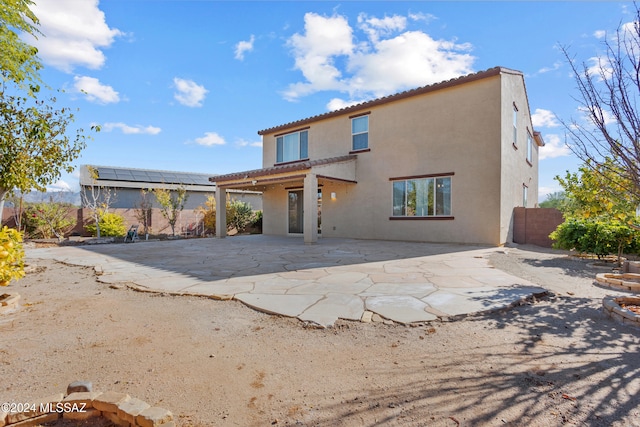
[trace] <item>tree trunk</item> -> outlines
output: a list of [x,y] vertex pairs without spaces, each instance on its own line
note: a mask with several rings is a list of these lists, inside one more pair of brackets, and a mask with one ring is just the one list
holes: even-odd
[[3,215],[3,211],[4,207],[5,199],[8,193],[8,190],[1,188],[0,189],[0,226],[2,225]]

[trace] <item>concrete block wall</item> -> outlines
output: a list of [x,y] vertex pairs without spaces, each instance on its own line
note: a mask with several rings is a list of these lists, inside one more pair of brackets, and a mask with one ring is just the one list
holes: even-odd
[[562,213],[558,210],[554,208],[532,208],[514,207],[513,236],[513,242],[521,244],[531,244],[543,247],[551,247],[553,242],[548,235],[555,230],[564,220]]

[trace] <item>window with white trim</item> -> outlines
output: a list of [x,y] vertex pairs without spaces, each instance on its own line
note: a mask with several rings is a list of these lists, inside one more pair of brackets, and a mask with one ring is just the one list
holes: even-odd
[[367,149],[369,147],[368,143],[369,121],[369,116],[361,116],[359,117],[352,118],[352,150],[354,151]]
[[524,184],[523,185],[523,207],[527,208],[528,196],[528,186]]
[[527,148],[526,159],[529,164],[532,164],[532,160],[533,142],[533,138],[530,132],[528,130],[527,135]]
[[451,216],[451,176],[445,177],[423,178],[393,181],[393,217],[422,217]]
[[296,132],[279,136],[276,139],[276,163],[280,163],[306,159],[308,158],[308,130]]

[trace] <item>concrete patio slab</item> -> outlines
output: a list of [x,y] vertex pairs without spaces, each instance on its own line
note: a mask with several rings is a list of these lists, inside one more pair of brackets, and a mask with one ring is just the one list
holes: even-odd
[[424,322],[447,317],[465,315],[501,309],[545,290],[525,280],[495,269],[489,264],[488,257],[500,248],[474,246],[323,238],[313,245],[305,245],[300,237],[236,236],[224,239],[194,239],[118,244],[26,248],[27,262],[33,262],[38,259],[53,259],[75,265],[94,266],[101,274],[97,279],[108,284],[125,283],[137,289],[178,294],[193,294],[224,299],[235,299],[264,312],[297,318],[323,326],[332,326],[337,319],[359,320],[366,309],[398,323]]

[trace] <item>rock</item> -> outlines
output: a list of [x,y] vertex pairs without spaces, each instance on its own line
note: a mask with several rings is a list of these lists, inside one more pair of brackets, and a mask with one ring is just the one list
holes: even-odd
[[65,394],[69,395],[76,392],[91,392],[92,390],[92,382],[88,381],[76,381],[71,383],[70,383],[67,388],[67,393]]

